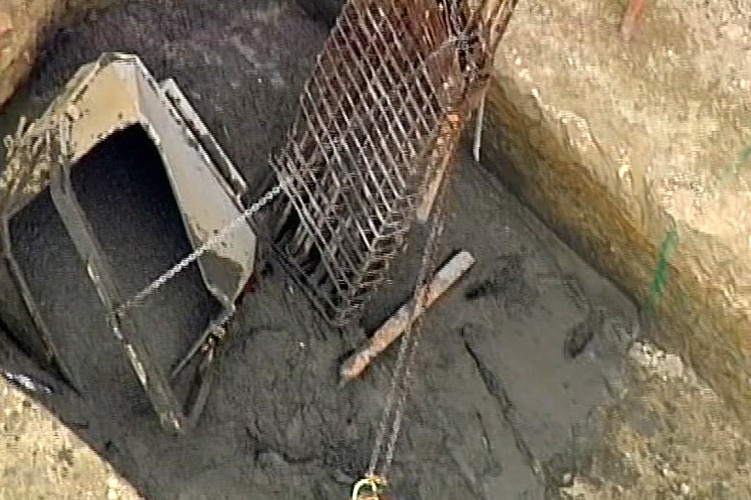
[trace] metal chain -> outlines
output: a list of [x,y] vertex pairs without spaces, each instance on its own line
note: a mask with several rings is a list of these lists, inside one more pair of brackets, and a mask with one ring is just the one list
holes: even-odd
[[[383,450],[389,423],[391,419],[391,427],[380,477],[385,477],[389,470],[393,457],[396,443],[401,427],[405,405],[412,373],[411,366],[414,362],[417,345],[417,333],[419,333],[427,290],[428,271],[432,268],[441,234],[443,230],[443,202],[445,197],[440,192],[434,214],[434,222],[431,228],[422,257],[412,299],[413,305],[410,317],[410,321],[403,333],[386,403],[381,419],[373,450],[371,454],[367,476],[374,477]],[[445,178],[441,191],[445,191],[445,186],[449,182]]]
[[[413,309],[410,315],[410,322],[403,333],[391,382],[389,392],[379,426],[369,464],[367,476],[374,477],[386,436],[389,420],[393,417],[390,437],[383,469],[388,470],[393,457],[395,443],[400,430],[403,410],[406,400],[408,380],[411,374],[410,365],[413,361],[417,343],[410,343],[415,324],[420,324],[419,320],[422,312],[422,306],[427,276],[436,248],[439,234],[442,230],[442,197],[439,192],[437,198],[439,202],[435,209],[434,215],[435,221],[429,234],[418,275],[413,295]],[[462,32],[457,36],[451,36],[445,41],[422,62],[421,67],[430,59],[448,47],[461,45],[466,37]],[[445,185],[449,183],[445,179],[441,191],[445,191]]]
[[[284,184],[290,183],[293,179],[286,179],[269,190],[257,201],[218,233],[211,237],[202,245],[148,285],[138,293],[117,308],[112,314],[118,316],[139,305],[148,297],[181,272],[205,253],[219,243],[243,221],[251,217],[282,192]],[[416,73],[424,67],[430,59],[453,45],[462,43],[463,36],[451,36],[446,40],[421,63],[412,73]]]
[[209,238],[195,250],[153,281],[127,301],[122,304],[113,312],[116,316],[120,316],[130,309],[139,305],[147,298],[169,281],[174,278],[187,267],[221,242],[244,221],[252,217],[283,191],[284,185],[288,183],[288,179],[272,187],[255,202],[227,225]]
[[402,383],[402,392],[397,402],[388,443],[386,447],[386,453],[381,474],[385,478],[389,473],[391,464],[394,456],[396,443],[400,434],[407,399],[411,383],[418,344],[424,318],[423,312],[425,308],[424,304],[427,296],[427,270],[434,268],[435,259],[439,238],[443,230],[443,220],[437,217],[433,227],[432,236],[432,248],[424,255],[424,278],[419,305],[415,312],[414,321],[410,329],[410,336],[411,344],[407,351],[404,372],[404,379]]

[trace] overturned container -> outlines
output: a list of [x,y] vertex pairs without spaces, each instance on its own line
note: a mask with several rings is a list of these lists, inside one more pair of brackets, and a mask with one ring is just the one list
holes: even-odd
[[[217,348],[243,288],[254,272],[257,235],[243,218],[242,198],[248,187],[172,79],[157,83],[137,56],[109,52],[94,63],[82,67],[39,120],[26,127],[22,122],[15,136],[6,140],[8,155],[0,186],[0,234],[6,271],[12,278],[1,285],[13,288],[23,311],[3,317],[17,317],[24,343],[40,357],[53,363],[76,390],[98,381],[93,368],[88,377],[72,367],[73,361],[94,352],[77,341],[92,330],[114,335],[165,429],[182,434],[196,421],[205,403]],[[41,274],[35,256],[50,251],[54,262],[48,266],[53,276],[64,267],[65,255],[76,255],[90,294],[96,313],[86,314],[66,304],[76,297],[66,276],[53,279]],[[234,230],[217,245],[199,256],[195,265],[179,269],[187,277],[181,290],[170,288],[174,283],[158,282],[134,304],[129,299],[187,253],[193,252],[234,221]],[[176,379],[196,356],[201,356],[189,391],[177,390]],[[45,233],[58,231],[53,243],[45,242]],[[169,305],[176,296],[181,296],[181,307]]]

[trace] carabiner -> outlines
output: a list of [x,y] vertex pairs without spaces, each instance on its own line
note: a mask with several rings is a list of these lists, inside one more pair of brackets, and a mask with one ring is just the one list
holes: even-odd
[[[380,476],[372,475],[359,480],[354,484],[352,492],[351,500],[378,500],[381,494],[382,490],[387,484],[386,480]],[[366,488],[370,490],[369,492],[365,491]]]

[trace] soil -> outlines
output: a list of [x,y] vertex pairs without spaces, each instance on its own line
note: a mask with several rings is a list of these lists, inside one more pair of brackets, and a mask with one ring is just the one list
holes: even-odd
[[72,432],[63,426],[32,398],[13,387],[4,378],[0,377],[0,447],[2,484],[0,488],[0,500],[35,499],[78,499],[139,500],[139,496],[107,463],[94,453]]
[[562,496],[567,499],[594,500],[662,498],[669,499],[751,499],[751,485],[749,481],[751,440],[743,433],[744,425],[713,390],[675,355],[664,352],[649,342],[634,342],[629,352],[632,382],[617,403],[599,412],[600,432],[580,434],[574,447],[580,450],[573,454],[581,457],[574,472],[561,474]]
[[[488,173],[462,153],[456,165],[449,202],[451,209],[441,247],[441,260],[462,248],[471,251],[478,261],[467,277],[429,312],[422,331],[413,384],[392,468],[396,499],[540,499],[552,494],[561,469],[571,467],[574,430],[592,425],[593,410],[614,400],[625,383],[624,352],[635,331],[636,315],[631,302],[562,244]],[[104,314],[46,198],[42,197],[20,217],[15,234],[34,293],[42,300],[80,394],[31,367],[20,352],[10,347],[0,352],[0,364],[11,372],[20,370],[48,382],[55,392],[39,398],[148,499],[347,499],[351,485],[366,469],[388,390],[396,349],[382,355],[362,380],[339,387],[337,366],[360,338],[325,326],[301,292],[276,274],[265,278],[238,311],[222,356],[218,378],[198,427],[184,438],[165,435],[104,321]],[[11,130],[19,113],[35,114],[42,110],[81,64],[95,60],[103,50],[138,53],[158,79],[173,76],[252,186],[259,186],[268,175],[267,158],[283,141],[303,84],[327,31],[290,1],[131,1],[102,11],[51,39],[28,87],[15,98],[2,118],[2,133]],[[102,151],[81,174],[80,195],[126,290],[135,291],[186,252],[184,235],[170,214],[164,190],[145,151],[121,145],[128,155]],[[193,325],[210,305],[194,290],[195,276],[185,275],[154,297],[142,313],[156,357],[167,369],[186,348]],[[425,231],[417,231],[407,254],[395,267],[393,284],[369,306],[363,326],[369,332],[408,297]]]

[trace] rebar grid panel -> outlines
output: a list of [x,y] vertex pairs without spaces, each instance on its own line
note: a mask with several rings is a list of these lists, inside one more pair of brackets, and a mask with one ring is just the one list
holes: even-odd
[[348,324],[371,294],[386,280],[390,262],[401,250],[419,205],[425,203],[431,186],[440,181],[457,144],[463,127],[484,91],[492,56],[515,3],[502,0],[463,1],[455,0],[351,0],[345,5],[302,93],[298,115],[291,129],[285,149],[271,162],[278,180],[284,183],[284,195],[273,206],[277,226],[272,229],[273,245],[289,273],[306,288],[325,317],[337,325]]

